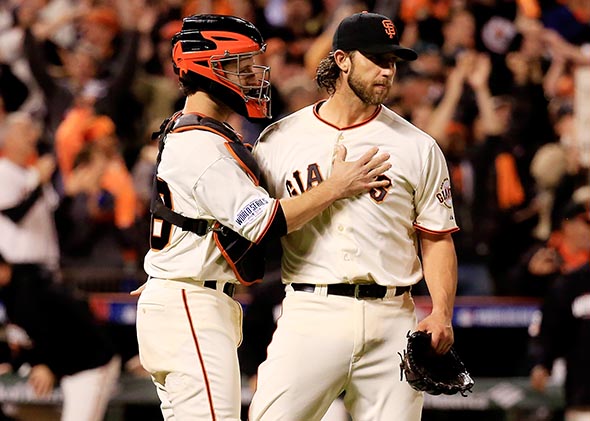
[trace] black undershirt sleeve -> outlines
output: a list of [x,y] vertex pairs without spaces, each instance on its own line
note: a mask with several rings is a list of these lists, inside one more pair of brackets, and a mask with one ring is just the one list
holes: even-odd
[[287,224],[283,209],[281,204],[279,203],[275,216],[268,230],[260,242],[261,243],[267,243],[271,240],[280,238],[288,233],[287,228]]

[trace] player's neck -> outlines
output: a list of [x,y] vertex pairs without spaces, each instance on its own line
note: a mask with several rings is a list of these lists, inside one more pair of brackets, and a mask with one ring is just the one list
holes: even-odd
[[226,121],[230,116],[232,112],[230,108],[215,100],[207,94],[203,92],[198,92],[187,97],[185,103],[183,110],[183,114],[195,113],[209,117],[222,122]]
[[364,122],[373,115],[379,106],[377,105],[371,105],[364,103],[359,99],[343,95],[337,92],[332,96],[319,108],[319,114],[322,119],[338,127],[349,127]]

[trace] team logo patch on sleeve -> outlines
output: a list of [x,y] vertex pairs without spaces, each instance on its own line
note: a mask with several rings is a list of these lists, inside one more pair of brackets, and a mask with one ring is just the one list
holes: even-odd
[[264,197],[260,197],[253,200],[249,202],[242,208],[238,211],[234,219],[236,224],[241,227],[247,225],[257,218],[264,210],[269,203],[269,199]]
[[452,198],[450,180],[446,177],[441,184],[438,191],[436,195],[437,200],[443,205],[448,208],[451,209],[453,205],[452,202]]

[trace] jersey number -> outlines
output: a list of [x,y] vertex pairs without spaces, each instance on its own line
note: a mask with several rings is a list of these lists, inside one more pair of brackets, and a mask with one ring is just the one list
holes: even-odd
[[374,188],[369,192],[370,196],[375,202],[380,203],[384,200],[388,192],[388,190],[391,185],[391,179],[385,175],[381,175],[377,177],[378,182],[379,181],[385,180],[390,181],[388,185],[384,187]]
[[[150,247],[154,250],[162,250],[169,243],[172,229],[172,224],[160,218],[156,218],[153,214],[151,217],[150,230]],[[166,207],[172,209],[172,199],[170,190],[166,182],[157,177],[157,192]]]

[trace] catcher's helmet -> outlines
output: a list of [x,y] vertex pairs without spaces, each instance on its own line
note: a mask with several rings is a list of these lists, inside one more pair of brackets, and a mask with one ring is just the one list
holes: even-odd
[[179,77],[196,84],[199,90],[203,90],[222,101],[238,113],[248,118],[270,118],[270,67],[260,65],[244,65],[244,61],[265,51],[266,45],[259,31],[253,24],[239,17],[207,14],[184,17],[181,30],[172,37],[172,53],[174,68]]

